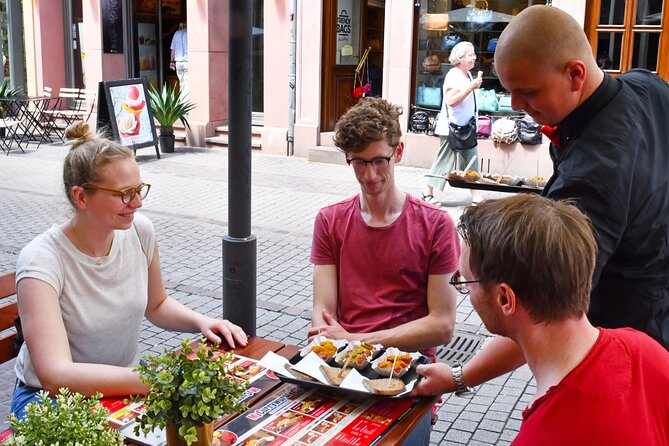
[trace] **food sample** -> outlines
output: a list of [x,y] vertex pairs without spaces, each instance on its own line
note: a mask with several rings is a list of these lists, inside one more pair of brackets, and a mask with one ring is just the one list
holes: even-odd
[[480,175],[477,171],[469,170],[464,174],[465,181],[469,181],[473,182],[478,180],[479,178],[480,180]]
[[369,362],[374,353],[378,350],[377,346],[364,342],[356,341],[352,341],[343,351],[336,356],[335,361],[342,366],[348,363],[348,365],[358,369],[364,368]]
[[340,386],[343,381],[350,372],[351,370],[350,368],[344,369],[333,367],[325,366],[321,365],[320,369],[323,373],[330,384],[334,386]]
[[390,372],[391,368],[395,373],[399,373],[403,369],[409,369],[412,359],[409,353],[402,353],[397,355],[388,355],[384,361],[379,362],[379,368]]
[[300,372],[296,370],[291,366],[293,365],[286,364],[285,367],[288,372],[297,378],[306,381],[316,381],[316,379],[310,376]]
[[322,359],[326,361],[334,356],[337,352],[337,348],[332,341],[328,340],[323,340],[320,344],[316,344],[312,346],[311,350],[315,353]]
[[398,378],[381,378],[372,380],[368,379],[363,381],[363,385],[372,393],[380,395],[389,396],[397,395],[405,391],[406,389],[404,382]]
[[483,71],[478,71],[477,78],[478,79],[482,79],[483,75]]

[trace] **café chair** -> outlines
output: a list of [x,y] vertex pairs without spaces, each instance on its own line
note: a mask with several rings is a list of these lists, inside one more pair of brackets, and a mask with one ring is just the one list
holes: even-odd
[[79,99],[81,102],[81,115],[80,119],[84,121],[88,121],[94,111],[96,106],[97,92],[96,90],[86,89],[81,89],[80,92]]
[[18,352],[18,345],[14,345],[17,334],[13,329],[18,316],[18,307],[15,299],[6,303],[6,299],[16,294],[15,281],[15,271],[0,274],[0,303],[0,363],[6,362],[17,356]]
[[23,122],[15,115],[16,106],[10,99],[4,99],[0,101],[0,148],[8,155],[13,146],[13,143],[16,143],[21,151],[25,152],[21,144],[21,140],[17,137],[17,133]]

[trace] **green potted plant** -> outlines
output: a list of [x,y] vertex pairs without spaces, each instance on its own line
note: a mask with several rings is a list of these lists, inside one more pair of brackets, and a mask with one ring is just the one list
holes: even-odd
[[[5,79],[0,85],[0,98],[9,98],[21,95],[24,93],[22,87],[12,88],[10,84],[9,79]],[[0,118],[6,118],[6,112],[5,114],[7,103],[0,101]],[[5,129],[0,127],[0,136],[4,136]]]
[[3,442],[4,446],[49,445],[108,446],[122,446],[124,440],[123,436],[108,425],[107,420],[109,412],[98,402],[102,395],[98,394],[88,399],[78,393],[72,393],[68,390],[63,388],[57,396],[53,405],[46,391],[42,391],[39,396],[41,402],[35,402],[28,404],[24,420],[20,421],[12,414],[9,419],[14,433]]
[[136,435],[141,431],[145,434],[156,428],[165,428],[168,446],[194,445],[211,446],[213,439],[213,422],[224,415],[239,412],[246,409],[246,405],[239,401],[246,387],[246,383],[235,378],[227,368],[232,356],[231,352],[218,356],[214,353],[218,349],[206,345],[203,338],[196,349],[191,348],[188,340],[182,342],[180,351],[166,351],[163,356],[146,356],[144,361],[137,367],[141,380],[151,388],[143,398],[147,409],[145,414],[139,418],[135,431]]
[[173,87],[166,85],[159,91],[152,84],[149,89],[150,101],[150,105],[154,119],[160,124],[160,133],[159,137],[161,150],[166,153],[172,153],[174,150],[174,134],[173,125],[179,119],[189,130],[190,127],[185,115],[191,110],[195,108],[195,104],[186,98]]

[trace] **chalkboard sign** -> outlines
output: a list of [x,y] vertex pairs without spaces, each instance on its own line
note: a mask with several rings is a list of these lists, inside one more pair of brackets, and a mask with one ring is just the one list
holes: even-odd
[[122,0],[102,0],[101,6],[102,16],[103,53],[123,53],[124,44],[123,35],[122,4]]
[[99,132],[111,133],[114,139],[123,145],[136,150],[145,147],[155,146],[157,157],[160,158],[157,142],[158,140],[150,106],[148,102],[150,100],[147,89],[146,78],[113,81],[103,81],[99,83],[98,96],[98,111],[97,128]]

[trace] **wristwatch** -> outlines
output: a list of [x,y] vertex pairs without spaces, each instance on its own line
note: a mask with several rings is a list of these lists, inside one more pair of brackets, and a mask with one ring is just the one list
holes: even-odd
[[452,374],[453,378],[456,388],[455,395],[461,397],[470,398],[474,395],[475,391],[473,388],[466,386],[463,379],[462,369],[462,365],[460,362],[456,362],[452,369]]

